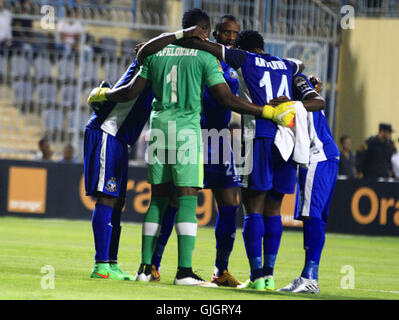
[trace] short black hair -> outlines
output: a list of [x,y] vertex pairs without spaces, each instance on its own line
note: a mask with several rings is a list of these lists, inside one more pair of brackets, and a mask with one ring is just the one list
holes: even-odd
[[340,144],[342,145],[345,140],[351,137],[347,136],[349,135],[344,135],[340,137]]
[[206,21],[210,26],[210,18],[208,14],[206,12],[199,8],[193,8],[193,9],[186,11],[183,16],[182,21],[182,26],[184,29],[187,28],[197,25],[200,21]]
[[45,142],[49,142],[48,138],[46,137],[44,137],[40,139],[38,143],[39,146],[42,146]]
[[215,27],[215,31],[218,32],[220,29],[221,25],[222,25],[224,20],[237,22],[238,24],[238,21],[236,17],[232,15],[228,14],[227,14],[220,17],[219,18],[217,22]]
[[246,30],[239,33],[235,41],[235,46],[243,50],[250,51],[254,49],[260,49],[264,50],[264,40],[261,34],[254,30]]
[[392,125],[387,123],[380,123],[379,126],[379,131],[386,131],[390,132],[394,131],[392,129]]

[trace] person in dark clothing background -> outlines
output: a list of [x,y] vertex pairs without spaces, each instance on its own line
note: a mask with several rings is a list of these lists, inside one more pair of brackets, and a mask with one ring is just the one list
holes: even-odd
[[348,177],[349,178],[355,178],[356,174],[355,167],[355,156],[352,151],[351,148],[351,139],[348,135],[343,135],[340,139],[340,152],[339,171],[338,175],[344,175]]
[[380,123],[379,127],[379,131],[378,135],[371,137],[365,142],[365,146],[364,157],[361,165],[363,174],[365,178],[377,178],[381,177],[386,178],[392,177],[392,171],[391,158],[394,152],[394,145],[392,139],[392,125],[384,123]]

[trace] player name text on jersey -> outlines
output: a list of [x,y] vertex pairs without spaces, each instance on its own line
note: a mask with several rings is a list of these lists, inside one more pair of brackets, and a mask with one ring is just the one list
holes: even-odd
[[260,57],[256,57],[255,62],[256,66],[270,68],[274,70],[278,69],[287,70],[287,68],[284,62],[282,61],[267,61]]
[[198,50],[196,49],[181,48],[181,47],[172,48],[168,47],[170,48],[165,48],[157,53],[156,56],[197,56]]

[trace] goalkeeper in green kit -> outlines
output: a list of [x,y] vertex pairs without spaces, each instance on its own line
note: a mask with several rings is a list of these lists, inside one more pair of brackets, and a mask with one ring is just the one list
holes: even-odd
[[172,44],[175,40],[185,37],[209,38],[210,24],[208,15],[197,8],[195,14],[191,17],[192,27],[173,33],[162,35],[149,41],[138,53],[138,59],[142,66],[139,72],[128,85],[116,89],[94,88],[88,99],[89,103],[102,101],[123,102],[133,100],[150,84],[154,94],[150,124],[150,132],[148,181],[151,185],[151,202],[144,221],[142,231],[142,260],[138,275],[138,280],[148,281],[151,274],[151,259],[161,225],[163,215],[175,190],[177,197],[178,210],[176,220],[176,230],[178,238],[178,268],[174,283],[178,285],[201,286],[217,286],[206,281],[192,272],[192,260],[197,230],[196,209],[198,192],[203,186],[203,158],[200,120],[202,107],[201,102],[204,87],[208,86],[211,93],[221,104],[234,111],[274,120],[279,124],[288,126],[294,118],[295,110],[287,104],[282,104],[274,108],[270,106],[257,106],[232,94],[224,79],[222,69],[217,59],[209,53],[194,49],[188,49]]

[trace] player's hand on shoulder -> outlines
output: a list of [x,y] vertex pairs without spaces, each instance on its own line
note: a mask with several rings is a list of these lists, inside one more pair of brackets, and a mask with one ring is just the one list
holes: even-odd
[[142,43],[137,44],[135,48],[135,49],[136,55],[142,47],[147,43],[145,42],[140,42]]
[[186,38],[198,38],[202,40],[208,40],[208,36],[203,28],[199,26],[193,26],[183,30],[183,37]]
[[287,97],[285,96],[281,96],[277,98],[275,98],[273,99],[268,102],[268,105],[275,106],[276,106],[284,102],[290,101],[291,100]]
[[309,79],[311,83],[314,87],[316,92],[320,94],[323,88],[323,84],[321,80],[317,77],[313,75],[312,74],[309,78]]

